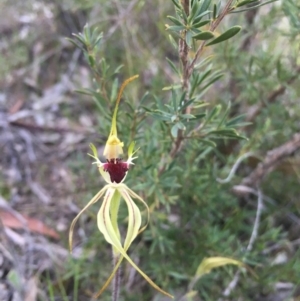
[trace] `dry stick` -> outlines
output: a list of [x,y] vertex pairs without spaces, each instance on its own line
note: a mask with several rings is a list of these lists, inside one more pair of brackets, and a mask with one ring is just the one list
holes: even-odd
[[251,152],[247,152],[238,158],[238,159],[234,164],[229,174],[225,179],[217,178],[216,179],[219,183],[223,184],[228,183],[231,181],[237,170],[239,166],[242,162],[245,159],[251,157],[258,157],[255,153]]
[[[263,208],[263,197],[262,193],[259,189],[258,191],[258,195],[257,208],[256,215],[250,239],[248,245],[246,249],[246,253],[250,252],[252,250],[254,243],[257,239],[260,222],[261,215]],[[225,297],[229,296],[232,291],[236,286],[239,280],[240,274],[240,270],[238,270],[235,274],[234,278],[232,280],[222,294]],[[219,299],[219,301],[223,300]]]
[[[189,50],[188,46],[185,41],[185,36],[186,32],[184,30],[183,37],[179,41],[179,56],[183,66],[183,79],[182,86],[184,91],[188,92],[189,88],[189,80],[192,74],[195,65],[198,59],[204,48],[206,41],[202,42],[197,51],[194,58],[190,64],[188,64],[188,56]],[[219,16],[212,23],[210,27],[210,31],[214,31],[218,26],[223,19],[229,12],[232,4],[234,0],[229,0],[226,4],[223,10]],[[174,142],[169,155],[172,160],[181,149],[183,140],[184,140],[183,133],[180,129],[178,135]],[[187,16],[189,15],[189,0],[180,0]],[[159,169],[158,174],[160,175],[166,170],[167,163],[163,163],[163,164]],[[189,107],[186,110],[188,114],[190,109]]]
[[250,110],[246,119],[246,121],[253,121],[257,115],[258,115],[262,108],[266,106],[266,104],[272,103],[275,102],[276,98],[284,93],[286,90],[287,85],[291,85],[295,80],[299,78],[300,70],[300,66],[297,66],[295,73],[289,80],[287,80],[285,84],[280,86],[280,87],[273,91],[271,93],[267,98],[266,103],[261,103],[257,105],[252,107],[252,110],[250,106]]
[[290,156],[298,150],[300,149],[300,133],[296,133],[291,140],[276,148],[268,152],[265,159],[260,163],[258,165],[252,173],[247,177],[242,180],[241,185],[235,186],[233,188],[233,192],[240,195],[242,191],[243,194],[249,194],[244,191],[244,192],[237,188],[240,186],[255,187],[259,186],[265,176],[274,170],[277,165],[283,160],[287,157]]

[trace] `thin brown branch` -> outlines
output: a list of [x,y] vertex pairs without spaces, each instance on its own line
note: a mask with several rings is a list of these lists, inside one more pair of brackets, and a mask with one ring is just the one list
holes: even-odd
[[295,73],[284,85],[282,85],[278,88],[272,91],[267,98],[267,101],[256,105],[249,109],[249,112],[247,116],[246,120],[250,122],[254,120],[256,116],[260,113],[261,109],[267,105],[267,104],[275,102],[277,98],[278,97],[283,94],[285,93],[287,86],[292,84],[295,80],[299,78],[300,70],[300,66],[297,66]]
[[[223,10],[219,16],[211,23],[210,27],[210,31],[214,32],[226,15],[230,12],[231,6],[234,0],[229,0],[226,4]],[[207,41],[203,41],[196,52],[195,56],[188,68],[187,73],[188,71],[188,76],[190,77],[193,71],[195,65],[200,55],[204,49],[206,42]]]
[[[263,197],[262,193],[259,189],[257,192],[258,197],[256,215],[251,235],[248,245],[246,249],[246,253],[252,252],[251,251],[256,240],[257,240],[261,217],[262,211],[264,206],[263,205]],[[241,270],[238,270],[235,274],[234,278],[232,280],[224,291],[222,295],[227,298],[235,288],[237,285],[240,278],[240,276]],[[224,299],[220,299],[217,301],[221,301]]]
[[[250,175],[242,180],[241,184],[237,186],[255,187],[259,186],[265,177],[267,175],[275,169],[278,164],[286,158],[294,154],[298,150],[300,149],[300,133],[295,133],[292,139],[280,146],[268,152],[264,160],[254,169]],[[236,189],[233,186],[233,192],[239,194],[242,192],[238,189]]]
[[[188,92],[189,88],[189,80],[192,74],[195,65],[197,61],[205,46],[205,42],[201,43],[201,44],[196,53],[194,58],[190,64],[188,64],[188,60],[189,48],[186,43],[185,38],[186,33],[184,30],[182,33],[182,37],[179,41],[179,57],[182,63],[183,69],[183,74],[182,87],[184,91]],[[178,130],[178,135],[176,139],[173,144],[169,154],[169,155],[172,160],[181,149],[184,138],[182,130]],[[211,23],[210,30],[213,31],[215,30],[226,15],[230,12],[231,6],[234,0],[229,0],[226,4],[223,10],[219,16]],[[189,0],[181,0],[181,3],[187,16],[189,15]],[[159,170],[159,176],[163,173],[166,168],[166,163],[164,163]],[[190,108],[188,106],[185,113],[189,113]]]
[[36,124],[24,122],[22,121],[12,121],[9,123],[13,126],[17,127],[26,128],[32,131],[36,131],[53,132],[63,133],[72,132],[83,134],[91,133],[94,132],[93,130],[89,129],[82,128],[76,127],[78,128],[65,128],[59,127],[41,126]]
[[188,17],[189,13],[189,0],[181,0],[182,7],[183,7],[185,12]]
[[[182,37],[179,41],[179,57],[182,63],[183,69],[183,81],[182,85],[184,90],[187,91],[188,91],[188,82],[189,78],[188,73],[188,58],[189,48],[187,44],[185,39],[186,37],[186,30],[182,31]],[[181,3],[185,12],[186,15],[189,16],[189,0],[181,0]]]

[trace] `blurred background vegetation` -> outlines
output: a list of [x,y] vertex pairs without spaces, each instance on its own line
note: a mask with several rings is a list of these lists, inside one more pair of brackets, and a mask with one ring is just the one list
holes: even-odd
[[[300,300],[300,202],[299,198],[300,170],[300,84],[299,77],[300,7],[297,0],[282,0],[249,11],[227,15],[216,31],[221,32],[233,25],[242,25],[242,31],[229,41],[207,48],[202,57],[214,56],[209,68],[224,75],[198,98],[202,105],[195,112],[209,114],[218,106],[219,114],[235,124],[240,121],[239,134],[248,138],[239,140],[212,137],[211,141],[187,138],[173,157],[171,153],[173,140],[170,124],[154,112],[166,104],[171,104],[171,91],[162,88],[180,83],[180,79],[166,58],[180,66],[178,54],[170,42],[165,24],[171,24],[166,15],[175,15],[172,1],[158,0],[152,1],[134,0],[112,1],[80,0],[44,1],[0,0],[0,171],[0,255],[0,300],[81,300],[90,300],[93,293],[99,289],[111,272],[111,256],[109,248],[95,226],[97,206],[82,217],[75,234],[75,248],[72,258],[67,251],[67,235],[70,222],[89,199],[103,186],[97,170],[86,155],[90,141],[95,143],[101,152],[107,137],[117,84],[137,73],[141,77],[128,87],[119,114],[119,132],[126,145],[134,139],[140,149],[134,166],[126,180],[127,185],[143,196],[151,209],[151,221],[146,231],[138,237],[129,250],[130,255],[155,282],[175,295],[175,300],[252,300],[263,301]],[[104,58],[110,67],[101,82],[101,92],[97,97],[76,93],[76,89],[95,89],[95,82],[81,50],[64,39],[82,31],[86,23],[104,33],[97,59]],[[129,264],[122,267],[122,286],[120,300],[145,300],[162,301],[166,298],[152,290]],[[202,259],[211,256],[225,256],[241,260],[254,270],[256,277],[234,266],[221,267],[202,277],[193,287],[197,294],[185,295]],[[240,156],[244,156],[233,176],[223,182]],[[100,300],[110,300],[110,292],[106,291]],[[190,123],[192,128],[201,123],[197,120]]]

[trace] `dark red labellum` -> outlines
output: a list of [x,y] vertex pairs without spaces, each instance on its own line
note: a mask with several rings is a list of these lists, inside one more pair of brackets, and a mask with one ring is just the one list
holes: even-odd
[[108,172],[110,176],[111,182],[120,183],[124,178],[129,168],[127,163],[122,162],[122,159],[118,159],[120,158],[116,159],[107,160],[107,163],[104,164],[104,171]]

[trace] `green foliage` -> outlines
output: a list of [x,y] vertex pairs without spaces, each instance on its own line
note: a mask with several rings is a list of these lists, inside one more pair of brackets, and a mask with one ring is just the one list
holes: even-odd
[[[227,175],[238,156],[250,150],[267,151],[286,141],[297,128],[300,112],[295,100],[299,95],[299,87],[291,82],[291,78],[299,73],[295,68],[298,62],[295,40],[299,39],[298,7],[295,1],[290,0],[278,5],[265,6],[271,15],[259,15],[259,22],[245,23],[244,13],[275,1],[235,1],[226,9],[222,1],[196,0],[189,2],[189,14],[184,8],[181,1],[173,0],[175,14],[166,17],[171,24],[166,26],[171,43],[165,45],[167,38],[165,34],[157,60],[170,75],[167,81],[159,72],[153,79],[149,94],[141,83],[126,94],[120,105],[119,122],[119,132],[127,146],[133,139],[140,148],[135,165],[130,171],[126,184],[146,199],[152,212],[150,226],[138,239],[130,252],[137,255],[146,273],[162,286],[188,293],[185,289],[191,282],[200,263],[206,257],[229,257],[239,260],[252,267],[259,278],[257,279],[242,271],[239,284],[231,296],[235,299],[256,300],[260,291],[271,290],[277,281],[297,283],[298,277],[295,267],[289,272],[287,267],[280,265],[272,266],[276,257],[267,252],[269,245],[283,246],[286,242],[287,230],[277,223],[276,210],[293,199],[293,212],[299,213],[299,208],[294,204],[297,191],[292,189],[289,196],[282,193],[284,187],[279,188],[280,179],[273,178],[263,186],[264,192],[273,199],[281,201],[266,203],[261,219],[257,240],[250,252],[246,251],[252,233],[256,212],[256,197],[248,197],[247,204],[229,192],[233,184],[238,184],[252,167],[247,162],[232,183],[221,186],[215,179],[221,174]],[[104,136],[108,134],[110,118],[118,89],[121,66],[131,75],[132,69],[141,73],[147,68],[139,58],[134,68],[129,68],[132,52],[115,62],[113,50],[104,57],[102,47],[114,47],[104,40],[106,33],[86,26],[82,34],[75,35],[74,44],[81,48],[90,67],[94,87],[90,89],[79,88],[78,92],[89,95],[93,98],[100,115],[97,130]],[[194,288],[203,300],[217,300],[234,276],[237,267],[227,266],[202,277],[196,284]],[[125,291],[126,300],[147,300],[153,298],[153,292],[137,286],[133,292]],[[278,102],[267,102],[273,92],[283,86],[288,90],[290,96]],[[246,115],[252,106],[262,106],[255,121],[246,121]],[[289,21],[289,27],[281,32],[277,30],[277,22],[284,14]],[[95,240],[87,242],[86,248],[103,250],[103,246]],[[170,53],[172,44],[179,53],[179,58]],[[299,180],[299,174],[289,185],[293,188]],[[147,49],[139,49],[143,54],[148,55]],[[288,50],[281,49],[283,40]],[[295,266],[300,268],[300,263],[295,261]],[[251,46],[245,46],[248,38]],[[150,33],[143,31],[145,38]],[[284,130],[281,120],[285,120]],[[97,278],[93,269],[92,275]],[[169,13],[169,8],[163,8]],[[102,281],[105,277],[100,275]]]

